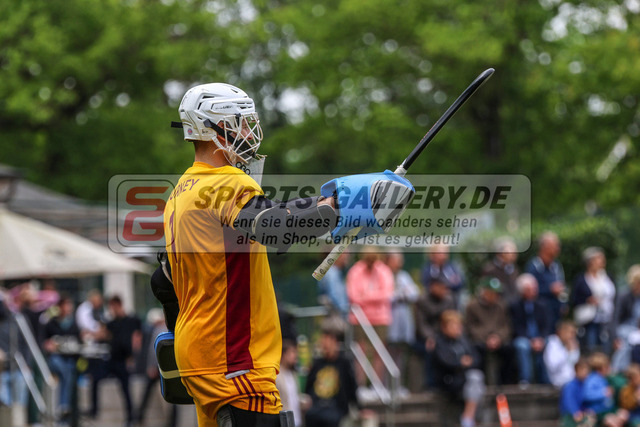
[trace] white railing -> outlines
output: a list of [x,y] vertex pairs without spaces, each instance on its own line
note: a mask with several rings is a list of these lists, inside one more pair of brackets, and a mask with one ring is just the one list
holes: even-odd
[[391,426],[395,425],[394,415],[399,402],[398,396],[401,374],[399,369],[384,344],[367,318],[363,310],[357,305],[351,305],[350,311],[355,316],[356,320],[363,330],[383,364],[390,377],[390,390],[387,390],[381,378],[380,379],[358,343],[352,341],[350,348],[355,358],[362,368],[372,385],[374,390],[380,399],[387,407],[387,425]]
[[43,425],[53,425],[55,421],[55,410],[54,406],[55,398],[55,383],[53,377],[44,357],[36,341],[25,317],[20,313],[14,313],[14,317],[17,328],[25,342],[29,351],[34,359],[35,363],[43,378],[44,383],[42,393],[38,388],[30,369],[22,354],[18,349],[17,342],[17,338],[13,332],[12,335],[11,344],[13,348],[12,357],[25,381],[28,389],[39,411],[43,415]]
[[[353,355],[356,362],[360,364],[366,376],[371,383],[374,390],[382,403],[387,406],[387,419],[385,424],[393,427],[395,424],[395,412],[398,408],[399,398],[398,394],[400,386],[400,371],[384,344],[371,325],[362,309],[356,305],[352,305],[350,309],[357,321],[362,327],[365,334],[372,345],[375,351],[380,357],[390,378],[390,390],[385,386],[382,379],[379,378],[360,345],[351,339],[352,334],[350,329],[347,330],[345,343],[346,347]],[[330,312],[325,306],[317,306],[315,307],[298,307],[287,309],[295,318],[324,317]]]

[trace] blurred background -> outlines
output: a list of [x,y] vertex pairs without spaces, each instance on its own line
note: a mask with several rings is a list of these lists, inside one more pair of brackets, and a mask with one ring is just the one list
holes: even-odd
[[[629,241],[639,233],[624,229],[636,215],[624,213],[637,204],[640,169],[635,164],[640,126],[638,95],[640,91],[640,4],[637,0],[570,2],[547,0],[533,2],[383,1],[295,1],[159,1],[59,2],[5,0],[0,7],[4,19],[0,36],[0,144],[0,163],[19,169],[24,180],[96,208],[106,203],[108,179],[118,173],[182,173],[192,160],[192,147],[183,141],[179,130],[168,128],[184,91],[195,83],[225,81],[245,89],[257,102],[265,134],[261,151],[269,156],[265,173],[326,173],[345,174],[393,169],[475,76],[490,66],[497,70],[493,77],[456,116],[413,167],[411,173],[514,173],[527,175],[532,181],[534,222],[580,221],[588,217],[611,218]],[[71,227],[95,240],[94,225],[56,224]],[[293,256],[280,266],[297,271],[304,257]],[[291,271],[274,267],[274,276],[284,279]]]
[[[178,119],[177,106],[187,88],[204,82],[226,82],[244,89],[256,102],[265,136],[261,151],[268,156],[265,173],[317,173],[342,175],[395,168],[462,90],[485,68],[496,68],[494,76],[456,115],[413,166],[410,173],[475,174],[523,174],[531,179],[533,234],[549,229],[557,232],[564,247],[560,256],[568,280],[582,269],[582,249],[593,244],[603,248],[617,283],[623,283],[625,270],[639,258],[640,230],[638,226],[640,119],[640,0],[609,1],[517,0],[369,0],[284,1],[274,0],[126,0],[92,1],[4,0],[0,4],[0,160],[5,209],[73,233],[107,248],[107,181],[116,174],[180,174],[192,163],[193,149],[169,123]],[[71,292],[79,303],[92,288],[123,295],[127,309],[143,315],[156,304],[148,288],[147,266],[136,263],[110,270],[103,266],[74,275],[38,273],[36,279],[55,278],[57,290]],[[270,255],[276,293],[286,305],[305,306],[317,305],[317,288],[310,274],[321,257],[307,254]],[[453,255],[465,267],[471,284],[487,254]],[[407,254],[405,268],[418,280],[424,254]],[[3,276],[6,289],[35,277]],[[3,237],[3,255],[16,251]],[[137,260],[155,268],[155,258],[151,256]],[[535,246],[518,258],[524,263],[536,250]]]

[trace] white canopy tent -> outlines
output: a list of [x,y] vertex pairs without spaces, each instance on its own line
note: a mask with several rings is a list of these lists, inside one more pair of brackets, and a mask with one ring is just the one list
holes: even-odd
[[55,277],[73,277],[111,273],[136,272],[149,273],[148,265],[112,252],[107,248],[78,235],[14,213],[0,208],[0,280],[20,278]]
[[121,295],[126,310],[131,311],[134,307],[133,273],[150,273],[150,266],[144,263],[113,252],[108,248],[76,234],[15,213],[0,207],[0,280],[42,278],[66,278],[96,275],[104,275],[104,295]]

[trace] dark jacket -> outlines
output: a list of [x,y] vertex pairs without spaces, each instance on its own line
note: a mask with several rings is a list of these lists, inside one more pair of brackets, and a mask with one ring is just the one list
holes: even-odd
[[621,295],[617,298],[615,320],[615,325],[616,327],[623,324],[628,324],[633,321],[633,312],[634,304],[640,299],[640,295],[634,295],[632,291],[628,289],[628,291]]
[[[511,305],[510,309],[513,333],[514,337],[522,337],[535,338],[533,337],[529,337],[527,331],[527,315],[525,309],[525,301],[521,299]],[[540,300],[536,300],[532,302],[534,307],[532,315],[538,330],[538,337],[546,338],[551,334],[555,325],[551,325],[550,317],[547,309]]]
[[[580,305],[586,304],[587,300],[593,295],[591,290],[585,278],[585,274],[580,274],[575,279],[570,301],[572,307]],[[613,281],[610,276],[609,277],[613,283]]]
[[435,339],[439,324],[440,317],[443,311],[455,309],[456,305],[453,299],[450,295],[445,298],[440,300],[435,298],[428,292],[421,295],[416,303],[415,309],[416,321],[416,334],[419,341],[423,344],[429,338]]
[[[479,356],[469,341],[463,335],[457,339],[450,338],[438,331],[436,338],[436,345],[434,351],[434,373],[436,386],[443,390],[452,394],[457,394],[461,392],[464,386],[466,380],[466,376],[465,372],[469,369],[477,369],[480,364]],[[463,367],[460,362],[463,355],[468,355],[472,357],[473,361],[472,365],[468,367]]]
[[341,354],[337,359],[333,360],[322,358],[315,359],[313,363],[306,381],[305,393],[311,397],[313,407],[319,407],[329,409],[338,409],[344,415],[348,414],[349,410],[349,403],[353,403],[357,405],[356,390],[357,387],[351,362]]
[[471,301],[467,306],[465,316],[465,328],[471,340],[476,344],[484,344],[489,335],[494,334],[499,336],[503,344],[508,343],[511,339],[511,328],[508,308],[501,302],[494,304],[490,304],[479,297]]

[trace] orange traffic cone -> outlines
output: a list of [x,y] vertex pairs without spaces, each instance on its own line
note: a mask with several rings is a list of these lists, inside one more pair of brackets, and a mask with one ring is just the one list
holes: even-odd
[[499,421],[501,427],[512,427],[512,422],[509,408],[506,396],[503,394],[498,394],[496,397],[496,403]]

